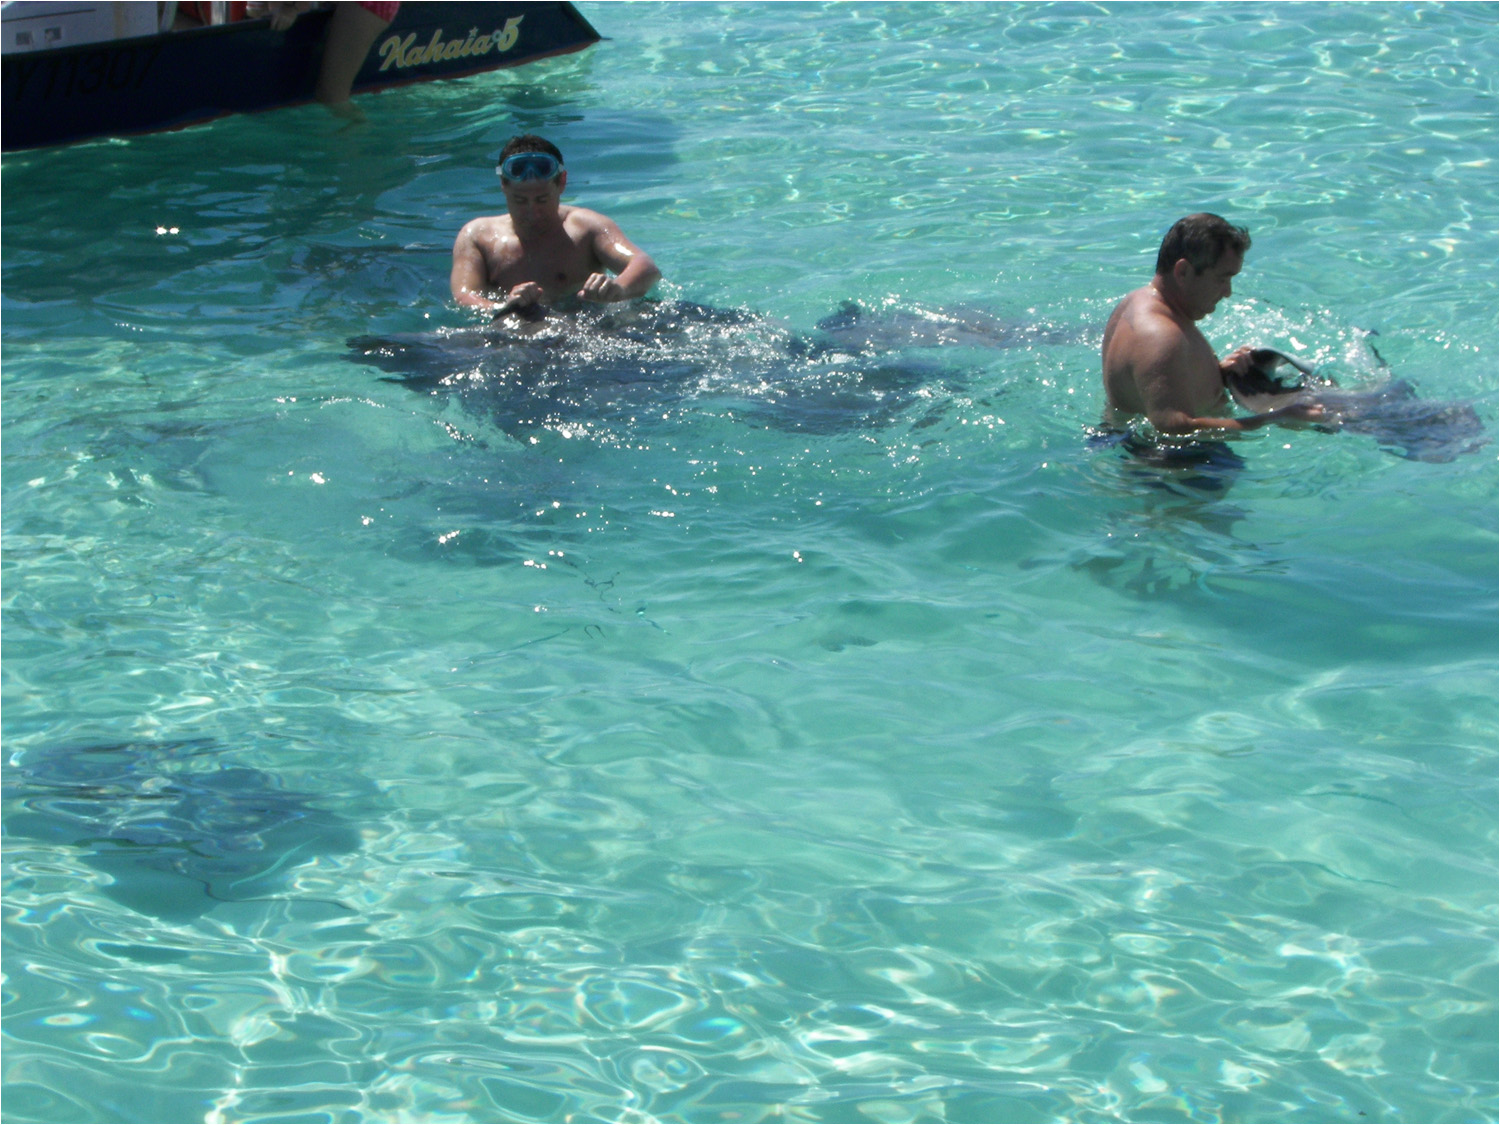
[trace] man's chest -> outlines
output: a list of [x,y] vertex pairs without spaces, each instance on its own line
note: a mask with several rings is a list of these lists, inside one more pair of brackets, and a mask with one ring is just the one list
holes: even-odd
[[495,284],[515,285],[525,281],[532,281],[548,287],[576,284],[585,279],[594,269],[592,255],[587,248],[566,237],[550,238],[523,242],[514,235],[498,235],[486,250],[485,255],[491,282]]

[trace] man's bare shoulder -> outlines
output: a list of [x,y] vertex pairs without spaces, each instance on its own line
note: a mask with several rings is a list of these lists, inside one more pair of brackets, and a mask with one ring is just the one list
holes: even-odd
[[1152,401],[1161,398],[1174,382],[1192,348],[1187,331],[1152,286],[1145,286],[1129,294],[1118,303],[1107,324],[1102,352],[1104,383],[1108,405],[1128,413],[1145,413]]
[[1112,313],[1106,328],[1104,350],[1107,365],[1112,355],[1116,365],[1123,363],[1132,367],[1158,362],[1188,346],[1190,326],[1185,326],[1153,289],[1148,286],[1135,291],[1123,298]]
[[508,215],[479,216],[468,221],[460,230],[458,234],[459,239],[469,238],[474,239],[513,234],[512,222]]
[[586,208],[571,206],[560,208],[564,225],[570,233],[579,234],[587,233],[592,234],[617,229],[617,224],[606,215]]
[[1115,309],[1115,316],[1127,322],[1136,333],[1163,334],[1180,338],[1185,327],[1155,289],[1148,285],[1129,293]]

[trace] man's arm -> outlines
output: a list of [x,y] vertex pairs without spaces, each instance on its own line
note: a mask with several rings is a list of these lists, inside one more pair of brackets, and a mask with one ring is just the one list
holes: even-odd
[[520,303],[515,293],[508,294],[503,300],[498,301],[487,295],[488,283],[487,263],[476,238],[475,223],[471,222],[461,229],[454,244],[450,277],[450,290],[453,297],[460,305],[488,311],[500,311]]
[[1192,417],[1183,412],[1170,417],[1166,426],[1153,421],[1153,425],[1160,433],[1181,434],[1202,430],[1213,430],[1235,432],[1246,432],[1255,430],[1272,423],[1281,424],[1318,421],[1324,416],[1324,408],[1320,405],[1308,403],[1297,403],[1263,414],[1234,417]]
[[[1198,369],[1202,362],[1184,336],[1177,334],[1151,333],[1137,358],[1136,381],[1148,420],[1160,434],[1184,434],[1205,430],[1225,432],[1250,432],[1271,423],[1291,423],[1317,420],[1323,416],[1322,407],[1310,404],[1293,404],[1268,413],[1237,418],[1200,415],[1192,408],[1196,405],[1193,389],[1201,384],[1205,373]],[[1241,348],[1216,366],[1217,386],[1222,387],[1223,370],[1249,363],[1249,348]]]
[[646,294],[662,276],[652,257],[627,238],[613,221],[599,214],[590,225],[593,252],[597,261],[616,274],[613,278],[603,272],[596,272],[586,279],[578,294],[580,298],[601,303],[628,300]]

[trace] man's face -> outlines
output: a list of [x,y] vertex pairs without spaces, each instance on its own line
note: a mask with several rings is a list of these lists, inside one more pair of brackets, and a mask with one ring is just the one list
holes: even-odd
[[1241,270],[1243,263],[1243,255],[1231,248],[1226,250],[1215,264],[1199,272],[1188,263],[1182,286],[1189,312],[1193,319],[1201,319],[1212,313],[1220,301],[1232,295],[1232,280]]
[[507,201],[508,211],[517,230],[522,232],[537,229],[555,222],[565,181],[565,172],[552,180],[502,181],[502,190]]

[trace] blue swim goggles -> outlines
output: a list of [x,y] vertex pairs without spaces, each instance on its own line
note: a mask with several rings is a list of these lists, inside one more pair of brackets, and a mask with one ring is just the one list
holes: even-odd
[[496,170],[502,181],[533,181],[550,180],[556,177],[562,168],[561,162],[547,152],[518,152],[506,157]]

